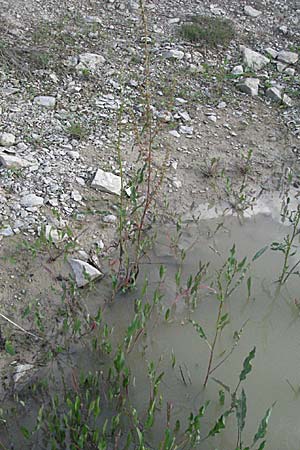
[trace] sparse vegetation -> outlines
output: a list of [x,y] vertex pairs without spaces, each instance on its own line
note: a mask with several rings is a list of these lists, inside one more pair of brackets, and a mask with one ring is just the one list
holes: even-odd
[[204,47],[216,47],[218,46],[227,47],[235,35],[234,27],[230,20],[222,18],[205,16],[192,16],[189,20],[189,22],[183,24],[180,29],[180,35],[186,40]]

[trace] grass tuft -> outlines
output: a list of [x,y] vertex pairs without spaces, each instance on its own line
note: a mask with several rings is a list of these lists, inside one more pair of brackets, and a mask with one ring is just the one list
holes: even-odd
[[183,24],[180,29],[180,34],[184,39],[193,43],[198,43],[210,47],[222,46],[227,47],[235,35],[235,33],[232,22],[230,20],[222,18],[205,16],[192,16],[188,23]]

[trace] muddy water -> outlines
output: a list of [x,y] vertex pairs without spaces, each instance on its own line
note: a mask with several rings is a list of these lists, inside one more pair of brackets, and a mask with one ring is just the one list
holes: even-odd
[[[256,354],[253,364],[253,368],[244,385],[247,398],[247,417],[243,441],[245,446],[251,444],[259,424],[267,409],[275,402],[268,430],[266,448],[272,450],[298,450],[300,446],[300,398],[290,385],[297,391],[300,384],[300,312],[296,305],[300,298],[300,283],[298,277],[292,277],[279,293],[276,281],[281,271],[283,259],[280,253],[269,250],[251,265],[252,291],[249,299],[244,282],[226,301],[224,312],[229,314],[230,322],[224,329],[216,347],[215,362],[216,364],[232,346],[234,333],[245,325],[238,344],[228,360],[212,375],[233,390],[237,384],[243,361],[252,349],[256,346]],[[224,410],[220,405],[218,392],[222,388],[210,378],[205,390],[203,386],[209,356],[208,349],[188,321],[189,316],[202,325],[210,341],[213,336],[218,304],[214,294],[204,286],[201,290],[197,307],[191,314],[182,300],[175,300],[175,276],[178,266],[178,261],[170,249],[170,242],[174,231],[171,227],[164,229],[158,237],[151,260],[143,264],[140,281],[147,276],[149,287],[146,298],[151,296],[158,283],[158,269],[161,263],[167,267],[167,275],[162,303],[163,311],[172,306],[171,320],[167,323],[160,317],[156,315],[148,326],[147,335],[138,341],[128,360],[134,379],[134,386],[130,388],[131,401],[141,413],[146,410],[149,399],[149,384],[147,380],[147,362],[154,361],[165,374],[160,389],[165,404],[169,401],[173,406],[173,417],[180,419],[184,427],[191,411],[195,412],[209,399],[210,404],[203,419],[203,435],[207,433]],[[229,254],[229,250],[235,243],[239,259],[247,256],[250,260],[258,250],[274,241],[282,240],[288,231],[288,227],[269,217],[261,214],[245,221],[242,225],[237,218],[217,219],[202,221],[197,225],[189,225],[184,231],[179,245],[187,251],[183,272],[183,278],[197,270],[199,260],[210,263],[206,282],[206,286],[214,279],[216,270],[220,268]],[[139,296],[137,292],[121,297],[105,309],[105,319],[114,329],[114,340],[120,340],[133,316],[133,300]],[[199,448],[206,450],[232,450],[236,447],[237,434],[234,416],[228,418],[228,424],[220,435],[200,444]],[[85,350],[77,348],[71,363],[80,369],[99,368],[99,360]],[[164,409],[158,417],[152,434],[148,440],[154,449],[162,438],[166,424],[166,413]],[[99,285],[86,302],[91,311],[96,310],[103,296],[103,286]],[[176,367],[171,369],[171,353],[176,356]],[[225,401],[225,406],[231,404],[228,396]]]

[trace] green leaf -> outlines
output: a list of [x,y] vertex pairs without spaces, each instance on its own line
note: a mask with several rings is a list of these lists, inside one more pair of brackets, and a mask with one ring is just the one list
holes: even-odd
[[259,439],[263,439],[265,437],[267,430],[268,424],[274,404],[273,403],[272,407],[267,410],[265,415],[261,421],[257,432],[254,437],[252,447]]
[[160,280],[162,280],[166,272],[166,267],[163,265],[161,265],[159,270],[159,274]]
[[260,445],[258,449],[259,450],[263,450],[265,447],[266,441],[263,441]]
[[252,280],[250,276],[247,280],[247,289],[248,299],[250,298],[251,294],[251,290]]
[[238,429],[240,433],[242,432],[245,426],[245,421],[247,412],[246,395],[244,389],[242,389],[241,395],[240,399],[237,400],[236,415],[238,427]]
[[196,322],[192,320],[190,320],[188,321],[192,324],[199,335],[200,337],[207,340],[207,337],[202,327]]
[[222,431],[225,427],[225,416],[223,415],[221,415],[217,421],[214,426],[209,432],[208,436],[214,436]]
[[5,345],[5,350],[8,354],[12,356],[16,353],[14,348],[11,342],[12,341],[6,340]]
[[26,427],[22,426],[20,428],[23,435],[26,439],[29,439],[31,435],[30,431],[26,428]]
[[253,262],[258,259],[258,258],[264,254],[269,247],[267,244],[266,246],[262,248],[258,251],[257,251],[255,255],[253,256],[252,261]]
[[247,376],[251,371],[252,370],[252,366],[251,362],[254,358],[255,357],[256,347],[254,347],[250,352],[248,356],[245,359],[243,363],[243,369],[239,377],[240,382],[245,380]]

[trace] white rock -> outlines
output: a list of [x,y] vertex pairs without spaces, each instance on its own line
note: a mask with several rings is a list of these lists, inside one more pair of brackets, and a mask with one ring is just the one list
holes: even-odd
[[277,64],[276,64],[278,72],[282,73],[287,66],[287,65],[281,62],[277,62]]
[[16,370],[13,378],[15,383],[16,383],[29,371],[34,368],[34,366],[30,364],[19,364],[16,368]]
[[168,59],[175,59],[182,60],[184,57],[184,52],[180,50],[172,49],[174,50],[171,50],[163,52],[163,57],[167,58]]
[[274,59],[277,57],[278,53],[277,51],[270,47],[269,47],[265,49],[265,51],[268,55]]
[[44,107],[49,108],[54,108],[56,103],[56,98],[51,96],[38,96],[34,98],[34,104]]
[[173,186],[177,189],[180,189],[182,186],[182,182],[179,180],[175,178],[174,178],[172,182]]
[[176,138],[179,138],[180,136],[180,135],[177,130],[171,130],[170,129],[169,134]]
[[10,133],[4,132],[0,134],[0,145],[4,147],[9,147],[15,144],[16,139],[14,135]]
[[75,191],[75,190],[71,192],[71,197],[74,201],[79,202],[81,202],[82,198],[81,193],[80,195],[79,191]]
[[121,194],[121,177],[115,175],[111,173],[103,171],[102,169],[98,169],[92,182],[91,185],[96,188],[99,188],[103,191],[114,194],[119,195]]
[[227,107],[227,106],[226,102],[222,101],[217,105],[218,110],[219,109],[223,109]]
[[238,85],[239,89],[243,92],[252,96],[256,96],[258,95],[258,91],[259,83],[260,83],[259,79],[253,78],[247,78],[243,80],[243,82]]
[[289,106],[289,107],[293,106],[293,102],[291,98],[286,94],[283,94],[282,101],[282,102],[285,106]]
[[183,125],[179,127],[179,132],[182,134],[192,135],[193,133],[193,127],[187,126],[183,126]]
[[257,10],[249,5],[247,5],[244,7],[244,11],[246,15],[251,17],[256,18],[261,15],[261,11]]
[[86,22],[89,23],[96,23],[100,24],[102,23],[100,18],[96,16],[86,16],[85,19]]
[[208,118],[210,121],[216,123],[217,119],[218,118],[214,115],[209,115]]
[[239,66],[235,66],[232,70],[231,73],[234,75],[240,75],[244,73],[244,70],[242,65],[237,65]]
[[281,91],[278,87],[274,86],[269,88],[268,88],[266,92],[266,96],[272,100],[276,102],[281,102],[282,96]]
[[111,214],[107,215],[103,217],[103,222],[107,223],[111,223],[112,224],[117,222],[117,217],[115,215]]
[[295,64],[298,60],[298,54],[293,52],[283,50],[278,53],[277,58],[280,61],[289,64]]
[[178,24],[180,22],[180,18],[178,17],[174,17],[176,18],[170,18],[168,21],[169,24]]
[[286,25],[283,25],[279,27],[279,29],[283,34],[287,34],[288,33],[288,29]]
[[291,76],[294,76],[295,74],[295,70],[296,69],[292,68],[289,67],[285,69],[285,73],[286,73]]
[[77,259],[69,258],[69,262],[72,268],[75,278],[76,283],[78,287],[83,287],[88,284],[92,281],[97,279],[102,276],[102,273],[97,269],[91,265],[84,261]]
[[0,236],[3,236],[8,237],[13,235],[14,233],[11,227],[10,226],[6,226],[1,228],[0,229]]
[[191,120],[191,119],[188,113],[184,111],[179,111],[179,114],[182,119],[186,122],[192,121]]
[[38,227],[38,235],[40,236],[43,234],[45,236],[46,240],[56,242],[54,243],[64,240],[64,239],[66,236],[64,236],[58,232],[58,230],[51,225],[49,224],[45,225],[47,226],[42,227]]
[[25,159],[13,155],[0,152],[0,164],[6,168],[25,168],[31,166],[35,164],[35,162],[29,161]]
[[250,69],[254,70],[259,70],[266,66],[270,61],[269,59],[261,54],[241,45],[241,50],[243,54],[243,60],[245,65]]
[[43,205],[44,201],[44,199],[34,194],[27,194],[21,198],[20,203],[23,206],[27,208],[30,207],[39,207]]
[[76,67],[76,69],[81,70],[85,68],[91,71],[95,71],[105,63],[105,59],[102,55],[91,53],[84,53],[79,55],[79,63]]

